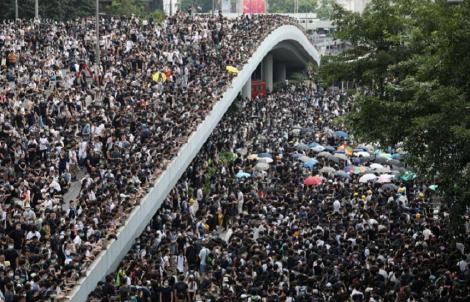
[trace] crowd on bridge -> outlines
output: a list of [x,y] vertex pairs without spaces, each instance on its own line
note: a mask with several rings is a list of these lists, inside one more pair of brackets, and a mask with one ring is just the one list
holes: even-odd
[[44,20],[40,22],[20,20],[0,23],[0,301],[35,301],[61,298],[67,295],[126,219],[127,215],[140,200],[154,179],[159,175],[230,84],[234,74],[227,72],[227,65],[241,70],[256,48],[273,29],[285,24],[295,24],[290,18],[279,16],[246,16],[230,20],[220,16],[199,16],[181,12],[159,24],[154,21],[134,18],[110,17],[100,23],[100,66],[95,66],[94,20],[90,18],[64,22]]
[[467,214],[467,233],[451,233],[448,208],[439,202],[437,184],[420,181],[413,172],[408,170],[402,159],[407,155],[403,150],[383,149],[369,145],[355,145],[335,119],[351,109],[351,98],[339,92],[316,90],[306,86],[289,86],[265,97],[237,101],[224,117],[155,216],[120,264],[116,272],[107,276],[89,297],[89,301],[190,302],[196,301],[468,301],[470,297],[470,228]]

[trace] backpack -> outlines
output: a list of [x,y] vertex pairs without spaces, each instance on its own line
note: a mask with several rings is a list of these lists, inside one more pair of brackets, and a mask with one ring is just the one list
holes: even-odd
[[178,298],[185,298],[187,293],[188,286],[183,282],[178,282],[175,284],[176,294]]

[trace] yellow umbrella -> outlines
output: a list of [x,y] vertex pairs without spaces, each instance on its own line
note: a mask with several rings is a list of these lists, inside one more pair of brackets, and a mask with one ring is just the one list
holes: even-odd
[[152,80],[156,82],[158,82],[160,78],[164,83],[167,79],[167,77],[165,73],[160,72],[156,72],[152,74]]
[[257,160],[258,159],[258,155],[256,154],[250,154],[247,158],[250,160]]
[[240,71],[236,68],[232,66],[228,65],[227,67],[226,65],[226,69],[229,73],[233,73],[238,74],[239,72]]
[[160,77],[160,72],[156,72],[152,74],[152,80],[156,82],[158,82],[158,81]]

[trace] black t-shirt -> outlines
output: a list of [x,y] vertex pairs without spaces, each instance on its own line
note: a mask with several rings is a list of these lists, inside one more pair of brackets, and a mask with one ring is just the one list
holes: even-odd
[[171,301],[172,293],[172,288],[170,287],[162,287],[161,289],[162,297],[162,301]]
[[182,298],[186,297],[188,288],[188,285],[184,282],[180,281],[175,284],[175,286],[176,294],[178,298]]
[[16,260],[18,256],[18,252],[14,249],[8,249],[4,251],[5,258],[10,262],[13,269],[16,269]]
[[10,235],[10,236],[14,241],[14,248],[16,249],[20,249],[22,248],[22,244],[24,239],[24,232],[21,230],[20,230],[14,229]]

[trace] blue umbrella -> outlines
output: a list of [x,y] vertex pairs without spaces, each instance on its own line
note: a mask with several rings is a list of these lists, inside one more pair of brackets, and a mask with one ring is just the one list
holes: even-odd
[[238,178],[246,178],[251,177],[251,174],[244,172],[241,170],[236,174],[237,179]]
[[310,148],[313,148],[319,145],[321,145],[315,142],[313,142],[308,145]]
[[262,153],[258,154],[258,157],[262,158],[264,157],[273,158],[272,154],[268,153]]
[[337,131],[335,132],[336,136],[337,136],[341,138],[347,139],[349,136],[347,132],[343,131]]
[[312,169],[318,162],[319,161],[314,158],[312,158],[310,159],[304,163],[304,167],[307,168]]
[[332,152],[336,151],[336,148],[332,146],[324,146],[325,150],[327,151],[331,151]]
[[304,155],[302,153],[294,152],[290,154],[292,155],[291,156],[295,159],[299,158],[300,157]]
[[345,151],[343,150],[337,150],[333,153],[341,154],[345,154]]
[[354,149],[353,150],[354,153],[361,152],[367,152],[369,151],[365,148],[361,147],[358,147]]

